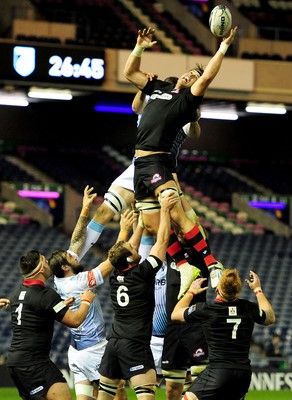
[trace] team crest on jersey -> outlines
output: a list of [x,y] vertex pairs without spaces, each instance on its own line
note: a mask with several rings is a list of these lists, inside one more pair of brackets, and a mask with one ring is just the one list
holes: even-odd
[[156,183],[162,179],[161,175],[159,173],[155,173],[152,178],[151,180],[151,184]]
[[122,276],[118,275],[117,277],[117,281],[120,282],[124,282],[124,276]]
[[188,308],[188,313],[189,315],[196,310],[197,306],[196,308],[196,304],[192,305]]
[[228,315],[231,316],[237,316],[237,307],[235,306],[229,306],[228,309]]
[[88,271],[88,278],[87,276],[88,281],[88,285],[89,287],[93,287],[96,286],[96,279],[94,274],[93,271]]

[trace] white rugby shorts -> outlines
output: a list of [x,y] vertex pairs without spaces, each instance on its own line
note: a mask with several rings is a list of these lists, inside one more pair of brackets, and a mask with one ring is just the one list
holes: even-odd
[[105,349],[107,342],[106,338],[95,345],[87,348],[83,350],[77,350],[72,346],[70,344],[68,351],[68,361],[69,367],[72,372],[74,376],[74,385],[84,380],[92,381],[100,379],[100,375],[98,371]]
[[162,375],[161,363],[162,357],[163,345],[164,341],[164,337],[162,337],[152,336],[151,339],[150,345],[154,360],[156,371],[157,375]]

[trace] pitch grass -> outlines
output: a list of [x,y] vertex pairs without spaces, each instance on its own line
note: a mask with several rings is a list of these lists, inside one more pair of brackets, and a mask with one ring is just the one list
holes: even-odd
[[[290,390],[284,391],[250,391],[247,395],[245,400],[291,400],[292,394]],[[19,400],[20,398],[16,389],[14,388],[0,388],[0,400]],[[157,393],[156,400],[165,400],[165,391],[162,387],[162,389],[158,389]],[[132,389],[127,389],[128,400],[136,400],[135,394]],[[76,400],[75,394],[73,390],[72,393],[72,400]]]

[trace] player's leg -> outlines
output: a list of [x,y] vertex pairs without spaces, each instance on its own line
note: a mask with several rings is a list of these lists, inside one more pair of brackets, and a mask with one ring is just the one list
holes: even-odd
[[[224,268],[222,264],[216,260],[211,250],[204,231],[198,220],[192,215],[188,216],[185,212],[183,208],[182,202],[178,202],[171,210],[171,218],[183,233],[187,241],[196,251],[202,255],[204,261],[210,272],[211,284],[213,288],[217,286],[220,277]],[[193,273],[189,267],[184,272],[182,276],[181,287],[179,298],[181,297],[188,288],[193,278]],[[169,181],[166,184],[159,187],[160,195],[166,195],[169,191]]]
[[115,396],[116,396],[118,391],[118,387],[120,383],[120,379],[111,379],[104,376],[100,376],[99,389],[98,396],[98,400],[113,400]]
[[98,391],[98,385],[94,382],[89,382],[89,380],[84,380],[75,384],[75,386],[76,400],[95,400],[97,399]]
[[130,382],[135,391],[138,400],[154,400],[157,386],[156,383],[156,373],[155,369],[151,369],[146,372],[142,374],[135,375],[130,378]]
[[116,216],[120,214],[122,210],[131,205],[134,201],[134,196],[133,192],[127,189],[120,186],[115,185],[111,185],[104,197],[105,199],[101,205],[97,208],[92,218],[87,227],[86,237],[79,256],[80,261],[87,252],[97,241],[104,230],[104,226]]
[[50,387],[48,391],[44,397],[47,400],[72,400],[71,392],[70,391],[68,384],[63,382],[56,382]]
[[115,395],[114,400],[127,400],[127,394],[125,386],[126,382],[124,380],[120,380],[118,386],[117,392],[116,393],[116,397]]
[[180,400],[183,392],[185,380],[186,378],[186,369],[173,369],[169,370],[163,370],[163,374],[165,379],[166,389],[166,399],[169,400]]

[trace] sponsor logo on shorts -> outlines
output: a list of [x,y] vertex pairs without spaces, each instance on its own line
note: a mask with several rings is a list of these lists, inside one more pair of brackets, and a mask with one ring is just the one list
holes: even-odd
[[131,372],[143,369],[144,367],[144,365],[136,365],[138,366],[131,367],[130,370]]
[[202,348],[198,348],[194,354],[193,352],[193,356],[194,358],[203,356],[204,354],[205,356],[205,353],[203,349]]
[[31,391],[30,390],[30,395],[33,395],[44,389],[44,387],[42,386],[40,386],[36,388]]
[[161,180],[162,180],[162,178],[160,174],[159,173],[155,173],[152,178],[150,182],[152,183],[150,184],[156,183]]

